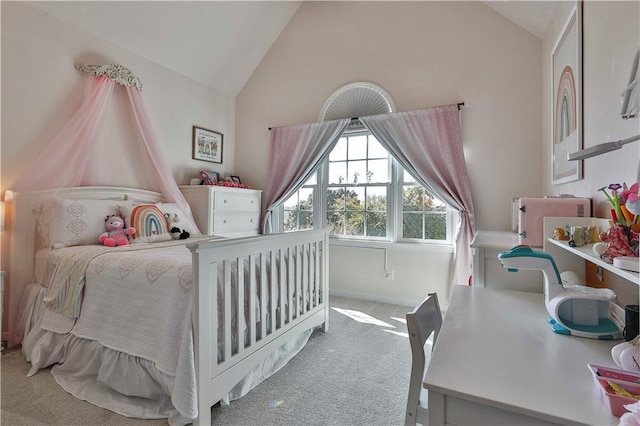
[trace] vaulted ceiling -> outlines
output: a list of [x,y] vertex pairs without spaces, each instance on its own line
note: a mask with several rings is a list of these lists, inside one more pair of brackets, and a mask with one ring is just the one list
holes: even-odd
[[[27,4],[84,31],[104,39],[232,97],[237,95],[301,3],[300,1],[119,1],[42,1]],[[482,2],[539,38],[543,38],[557,1],[516,1],[500,0]]]

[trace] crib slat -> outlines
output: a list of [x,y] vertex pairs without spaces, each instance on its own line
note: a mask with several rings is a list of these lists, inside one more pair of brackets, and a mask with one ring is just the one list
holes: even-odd
[[303,314],[307,312],[308,308],[307,302],[309,301],[309,276],[308,253],[308,245],[304,244],[301,246],[302,252],[302,307],[302,312]]
[[238,354],[244,350],[245,339],[244,326],[245,319],[244,306],[245,299],[244,290],[244,264],[242,258],[238,257],[236,260],[236,267],[237,299],[237,322],[236,326],[238,346]]
[[269,284],[270,290],[270,302],[269,304],[271,309],[270,324],[270,333],[274,333],[277,329],[276,324],[276,308],[277,304],[276,295],[277,282],[276,277],[276,264],[275,251],[273,250],[269,252],[270,258],[270,280]]
[[231,266],[229,260],[225,260],[223,264],[224,272],[224,317],[223,324],[224,332],[223,330],[224,338],[224,361],[227,361],[231,359],[232,352],[231,341],[231,314]]
[[287,268],[288,270],[286,283],[287,287],[288,307],[287,322],[290,323],[292,322],[294,317],[293,313],[295,308],[293,294],[295,289],[294,285],[293,262],[294,262],[293,255],[293,250],[290,246],[286,248]]
[[266,337],[266,328],[267,306],[267,301],[268,293],[267,289],[266,268],[266,257],[264,253],[260,253],[260,284],[261,292],[260,290],[261,312],[261,333],[260,338],[263,339]]
[[249,284],[250,289],[249,300],[249,322],[248,327],[250,335],[250,345],[254,346],[256,342],[256,321],[257,321],[255,313],[256,311],[256,266],[256,255],[250,255],[249,258]]
[[315,302],[314,307],[319,305],[320,301],[319,297],[320,293],[320,263],[319,265],[320,259],[320,245],[317,241],[313,243],[315,261],[313,262],[314,266],[315,280],[314,290],[315,294]]
[[297,244],[296,249],[296,295],[296,301],[295,299],[296,307],[296,318],[298,318],[303,311],[302,310],[301,301],[303,300],[302,289],[302,257],[301,246]]
[[285,324],[285,300],[286,296],[285,283],[285,273],[284,262],[285,264],[284,255],[285,249],[281,249],[278,251],[279,267],[279,274],[280,278],[279,287],[279,301],[280,319],[279,326],[282,328]]

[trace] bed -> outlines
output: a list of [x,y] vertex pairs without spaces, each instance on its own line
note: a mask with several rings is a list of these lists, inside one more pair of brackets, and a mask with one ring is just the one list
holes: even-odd
[[[29,283],[22,301],[26,309],[23,350],[32,367],[31,375],[50,364],[57,382],[75,396],[128,416],[146,418],[168,417],[170,424],[211,425],[210,409],[214,404],[239,397],[280,368],[301,350],[314,329],[328,330],[328,231],[316,230],[235,239],[200,237],[108,248],[97,245],[62,245],[37,256],[36,232],[29,223],[43,194],[8,192],[8,209],[12,218],[9,284],[19,281]],[[101,200],[136,205],[163,202],[161,194],[142,190],[112,187],[82,187],[69,190],[64,197],[69,200]],[[30,281],[33,269],[42,273],[40,280]],[[68,291],[77,277],[82,290]]]

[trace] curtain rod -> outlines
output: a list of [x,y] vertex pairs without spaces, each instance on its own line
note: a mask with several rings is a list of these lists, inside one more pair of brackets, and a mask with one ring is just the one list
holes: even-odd
[[[458,110],[460,110],[465,104],[465,102],[461,102],[457,103]],[[358,117],[353,117],[352,116],[351,121],[355,121],[359,119]],[[267,130],[270,131],[274,128],[272,127],[268,127]]]

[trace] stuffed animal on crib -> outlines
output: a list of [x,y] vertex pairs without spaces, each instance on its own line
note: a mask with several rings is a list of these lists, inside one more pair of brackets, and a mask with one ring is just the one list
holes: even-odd
[[105,228],[108,230],[99,236],[99,242],[106,246],[110,247],[128,245],[129,243],[128,236],[136,233],[135,228],[132,227],[128,228],[125,227],[125,221],[122,216],[110,215],[105,218]]
[[171,213],[164,213],[165,218],[169,227],[171,235],[174,240],[181,239],[179,240],[190,238],[190,234],[187,230],[182,230],[173,224],[177,224],[179,221],[178,215]]

